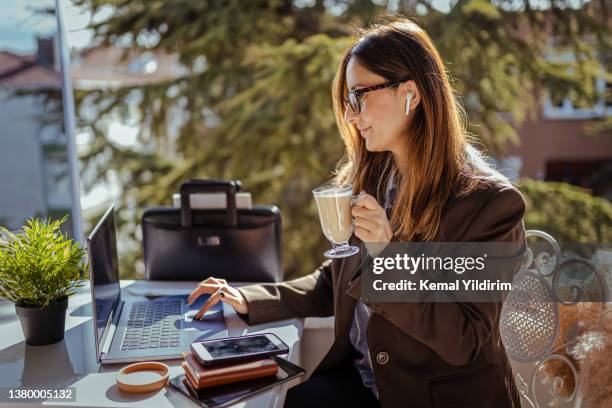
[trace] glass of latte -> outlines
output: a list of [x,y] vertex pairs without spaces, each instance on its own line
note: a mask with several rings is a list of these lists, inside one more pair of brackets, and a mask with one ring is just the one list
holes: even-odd
[[322,229],[325,236],[332,244],[332,248],[323,254],[328,258],[341,258],[350,256],[359,253],[359,248],[355,246],[350,246],[348,242],[353,232],[353,219],[351,213],[351,209],[353,201],[352,188],[352,184],[330,184],[313,189],[313,193],[317,207]]

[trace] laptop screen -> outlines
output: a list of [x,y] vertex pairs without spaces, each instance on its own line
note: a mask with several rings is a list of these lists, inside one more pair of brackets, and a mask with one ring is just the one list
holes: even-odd
[[99,355],[104,340],[103,336],[106,328],[112,321],[114,312],[120,299],[120,287],[115,225],[114,206],[110,207],[88,238],[88,247],[90,267],[90,276],[92,291],[92,298],[93,316],[95,323],[96,347]]

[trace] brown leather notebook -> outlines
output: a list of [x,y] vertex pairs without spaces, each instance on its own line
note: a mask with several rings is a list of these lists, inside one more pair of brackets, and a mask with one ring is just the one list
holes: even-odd
[[262,359],[238,364],[215,367],[205,367],[198,362],[191,352],[182,353],[186,361],[181,363],[187,377],[194,387],[198,389],[247,380],[276,375],[278,371],[278,366],[276,362],[270,358]]

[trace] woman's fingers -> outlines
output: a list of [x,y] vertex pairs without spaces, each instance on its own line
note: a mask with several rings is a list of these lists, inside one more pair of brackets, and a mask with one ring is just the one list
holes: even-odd
[[210,277],[205,280],[201,282],[200,281],[200,285],[226,285],[227,283],[228,282],[224,279],[217,278],[213,277]]
[[228,303],[239,313],[244,314],[248,314],[248,305],[242,294],[236,289],[228,285],[225,279],[219,279],[211,277],[199,283],[197,288],[190,294],[187,300],[187,304],[191,304],[203,294],[212,294],[194,317],[196,319],[200,318],[213,306],[220,301]]
[[205,303],[196,314],[193,318],[199,320],[209,309],[221,300],[226,295],[222,292],[222,288],[216,291]]
[[[389,242],[392,235],[390,224],[386,216],[376,211],[368,210],[353,212],[359,214],[354,217],[355,235],[364,242]],[[366,211],[367,216],[362,216],[364,211]]]
[[385,211],[379,204],[374,197],[368,194],[364,194],[359,196],[355,203],[351,209],[351,213],[355,221],[355,235],[364,242],[389,242],[392,236],[392,230]]
[[355,234],[358,238],[364,242],[368,242],[372,241],[371,233],[369,231],[362,227],[356,227],[355,230]]
[[355,220],[363,220],[361,219],[369,220],[378,223],[384,222],[382,221],[388,222],[386,214],[382,208],[380,211],[376,210],[372,210],[361,208],[353,207],[352,211],[352,215]]
[[368,209],[361,207],[353,207],[352,214],[355,220],[355,225],[359,225],[364,227],[370,230],[381,228],[388,220],[385,213],[381,208],[381,211]]
[[365,229],[371,232],[375,231],[377,227],[379,224],[374,220],[366,218],[360,217],[355,217],[355,227],[360,227]]
[[187,300],[187,304],[190,304],[194,302],[200,295],[204,293],[202,287],[203,286],[198,286],[196,289],[191,292]]
[[223,285],[227,284],[227,281],[224,279],[217,278],[213,277],[209,277],[201,282],[200,281],[200,285],[209,284]]
[[367,217],[368,215],[373,213],[373,211],[356,205],[351,208],[351,213],[353,217],[361,216],[362,217]]
[[189,305],[196,301],[201,295],[206,294],[211,294],[218,290],[218,289],[223,286],[219,285],[214,285],[202,284],[192,292],[189,296],[187,300],[187,304]]
[[228,290],[223,290],[222,295],[222,301],[228,304],[233,307],[235,311],[242,314],[246,314],[248,313],[246,305],[243,300],[236,297],[232,294],[227,291]]
[[233,294],[230,287],[224,286],[219,288],[213,294],[194,316],[194,319],[201,319],[210,308],[220,301],[230,304],[237,312],[244,314],[248,313],[246,304],[244,303],[243,299],[240,299]]
[[356,199],[354,206],[363,207],[363,208],[373,210],[381,207],[373,196],[369,194],[361,194],[358,199]]
[[219,284],[209,284],[201,283],[189,296],[187,300],[187,304],[192,304],[198,298],[203,294],[208,294],[213,293],[221,287],[223,286]]
[[192,303],[203,294],[209,293],[213,293],[222,286],[227,285],[226,279],[219,279],[212,277],[210,277],[200,282],[197,288],[193,291],[192,291],[187,300],[187,305]]
[[376,202],[375,208],[366,207],[364,206],[354,205],[351,209],[351,215],[354,217],[361,217],[370,219],[375,218],[382,218],[387,220],[387,216],[385,210]]

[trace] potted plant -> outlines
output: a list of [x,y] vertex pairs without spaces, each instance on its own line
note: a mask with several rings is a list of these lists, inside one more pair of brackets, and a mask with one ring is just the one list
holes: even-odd
[[4,227],[0,227],[0,296],[14,303],[23,331],[26,343],[30,345],[45,345],[63,340],[68,296],[72,295],[76,288],[83,285],[82,280],[85,276],[87,267],[84,257],[86,251],[61,231],[60,227],[68,218],[54,221],[49,220],[29,219],[19,233],[13,233]]

